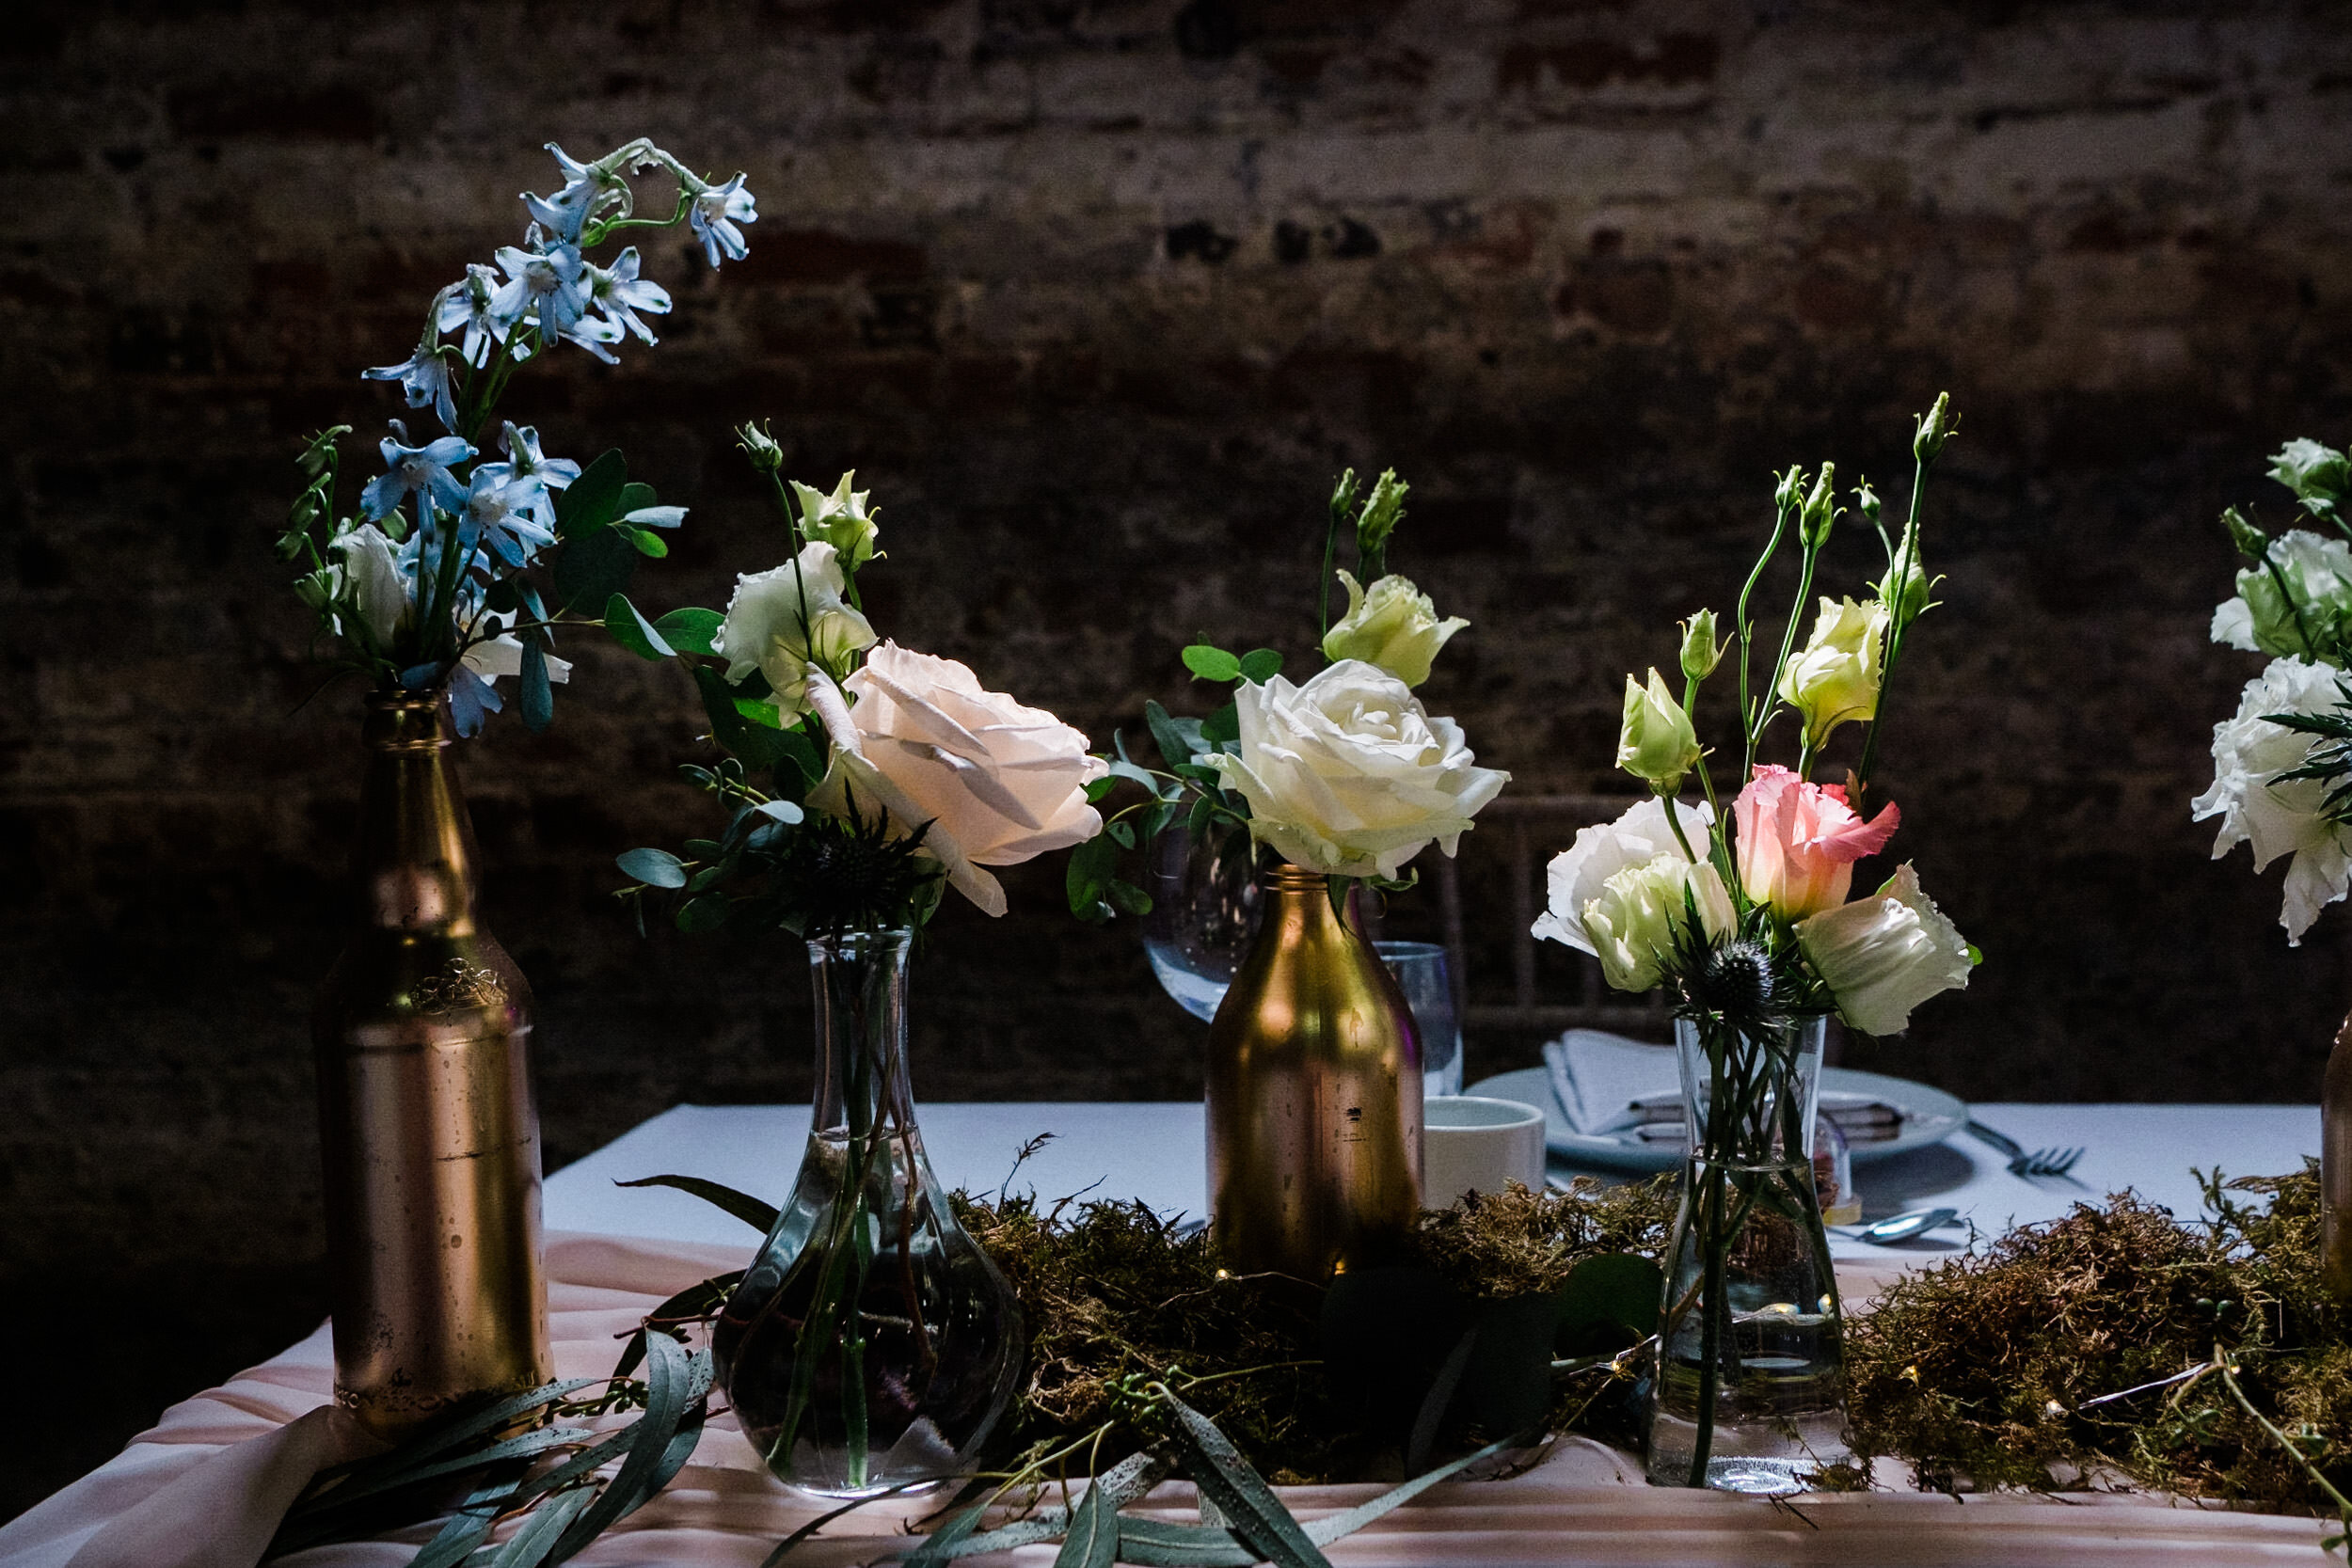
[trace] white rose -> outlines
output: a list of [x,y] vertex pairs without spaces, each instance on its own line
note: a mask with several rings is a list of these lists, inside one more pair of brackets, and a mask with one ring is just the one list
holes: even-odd
[[[1666,802],[1655,796],[1641,800],[1612,823],[1590,826],[1579,831],[1571,847],[1554,856],[1548,867],[1549,910],[1531,927],[1534,937],[1556,941],[1597,956],[1600,949],[1585,927],[1583,911],[1611,878],[1630,866],[1644,864],[1669,851],[1681,852],[1665,817]],[[1677,801],[1673,806],[1693,851],[1704,857],[1713,820],[1712,808],[1704,802],[1690,806]]]
[[1922,892],[1913,867],[1906,863],[1877,893],[1804,919],[1793,927],[1799,945],[1834,995],[1841,1019],[1867,1036],[1892,1036],[1906,1027],[1911,1011],[1930,997],[1966,985],[1973,963],[1964,938]]
[[1623,868],[1607,879],[1597,895],[1581,907],[1581,927],[1593,942],[1606,980],[1615,990],[1643,992],[1656,987],[1689,923],[1690,909],[1695,904],[1701,927],[1710,944],[1736,932],[1739,917],[1720,873],[1708,862],[1692,863],[1676,847],[1646,862]]
[[1252,833],[1295,864],[1326,874],[1392,877],[1433,839],[1449,857],[1475,814],[1500,792],[1509,774],[1477,767],[1458,725],[1447,718],[1431,718],[1402,680],[1362,660],[1336,661],[1300,687],[1277,674],[1263,684],[1244,682],[1236,690],[1240,753],[1213,753],[1206,759],[1250,804]]
[[951,884],[992,916],[1006,912],[1002,888],[981,866],[1009,865],[1091,839],[1102,831],[1101,817],[1085,798],[1087,785],[1107,775],[1107,764],[1088,754],[1088,737],[1047,712],[1023,706],[1008,695],[985,690],[968,666],[883,642],[844,685],[852,705],[822,676],[809,682],[811,701],[834,743],[833,765],[807,802],[834,816],[847,816],[853,801],[862,815],[879,804],[904,832],[929,822],[922,847],[946,868]]
[[2313,715],[2333,711],[2340,704],[2337,669],[2295,658],[2279,658],[2245,687],[2237,715],[2215,727],[2212,749],[2216,768],[2213,785],[2192,802],[2195,820],[2222,817],[2213,854],[2218,860],[2240,843],[2250,844],[2257,872],[2283,854],[2293,856],[2285,882],[2281,923],[2295,946],[2327,904],[2344,898],[2352,877],[2352,832],[2324,817],[2321,809],[2329,785],[2316,779],[2270,784],[2278,774],[2304,765],[2314,738],[2266,721],[2264,715],[2287,712]]
[[807,688],[811,665],[836,670],[856,651],[871,646],[877,638],[866,617],[844,600],[846,582],[834,545],[814,541],[804,546],[795,561],[760,574],[741,575],[712,648],[729,660],[725,675],[730,683],[739,682],[755,667],[765,674],[772,690],[772,701],[787,721],[809,710]]

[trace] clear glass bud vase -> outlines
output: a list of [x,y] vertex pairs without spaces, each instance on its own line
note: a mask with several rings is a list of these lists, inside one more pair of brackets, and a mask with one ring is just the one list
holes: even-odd
[[1677,1044],[1691,1151],[1671,1243],[1651,1396],[1648,1475],[1653,1483],[1774,1495],[1804,1490],[1813,1474],[1850,1456],[1844,1440],[1842,1318],[1816,1189],[1812,1152],[1824,1020],[1798,1020],[1777,1030],[1749,1035],[1713,1021],[1677,1020]]
[[818,1074],[810,1138],[791,1196],[716,1325],[713,1342],[722,1382],[743,1432],[778,1479],[813,1495],[847,1499],[953,1477],[967,1469],[1014,1396],[1024,1340],[1018,1304],[1000,1274],[954,1217],[925,1155],[914,1112],[906,1056],[906,966],[913,932],[904,928],[811,940]]

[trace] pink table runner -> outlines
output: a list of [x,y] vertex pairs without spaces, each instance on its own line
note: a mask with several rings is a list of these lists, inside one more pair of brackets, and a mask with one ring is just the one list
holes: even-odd
[[[1531,1472],[1509,1481],[1442,1485],[1328,1551],[1337,1565],[1555,1564],[2023,1565],[2325,1563],[2322,1522],[2213,1510],[2139,1495],[1951,1498],[1903,1492],[1804,1497],[1793,1505],[1647,1486],[1628,1456],[1571,1438]],[[251,1568],[283,1509],[316,1467],[348,1455],[357,1439],[331,1406],[331,1360],[325,1328],[269,1362],[174,1407],[116,1459],[0,1529],[1,1568]],[[775,1486],[726,1418],[713,1422],[693,1460],[664,1493],[575,1560],[584,1565],[756,1564],[816,1511]],[[559,1233],[549,1243],[550,1305],[559,1376],[609,1373],[621,1336],[659,1301],[694,1280],[742,1265],[746,1249]],[[787,1560],[819,1568],[884,1559],[918,1504],[879,1504],[839,1521]],[[383,1541],[317,1549],[282,1560],[291,1568],[391,1568],[405,1563],[431,1532],[422,1527]],[[1307,1517],[1365,1500],[1377,1487],[1287,1488],[1290,1506]],[[1151,1512],[1197,1520],[1190,1486],[1170,1482],[1150,1498]],[[1048,1564],[1056,1549],[1047,1544],[970,1563]],[[1867,1295],[1875,1280],[1840,1271],[1850,1300]]]

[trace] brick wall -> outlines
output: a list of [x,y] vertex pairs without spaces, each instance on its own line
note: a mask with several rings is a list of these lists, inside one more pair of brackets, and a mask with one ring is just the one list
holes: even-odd
[[[508,399],[561,453],[625,447],[636,471],[696,510],[674,559],[640,578],[650,602],[722,604],[733,572],[774,563],[781,538],[727,444],[730,422],[770,416],[802,477],[854,467],[879,499],[891,560],[871,578],[877,621],[1106,737],[1151,696],[1185,701],[1173,651],[1197,634],[1304,649],[1320,496],[1338,467],[1397,465],[1416,486],[1400,562],[1472,625],[1425,693],[1526,784],[1604,785],[1622,671],[1671,657],[1673,617],[1733,595],[1778,465],[1830,457],[1901,498],[1908,414],[1947,386],[1965,415],[1929,518],[1947,606],[1921,626],[1886,755],[1910,848],[1988,965],[1871,1064],[1998,1098],[2306,1099],[2348,992],[2333,914],[2306,951],[2283,949],[2273,879],[2213,863],[2185,807],[2248,663],[2203,640],[2230,566],[2216,511],[2265,494],[2261,457],[2282,436],[2351,436],[2352,11],[2340,5],[1348,3],[1344,0],[307,7],[256,0],[205,7],[26,7],[0,36],[0,1280],[25,1327],[50,1326],[69,1274],[119,1347],[102,1386],[60,1384],[90,1412],[82,1449],[45,1449],[26,1488],[96,1457],[173,1392],[295,1333],[319,1307],[305,997],[332,951],[357,770],[351,693],[311,694],[305,624],[267,550],[302,432],[399,411],[356,372],[403,355],[429,291],[518,232],[517,190],[548,187],[545,138],[587,154],[641,132],[758,192],[751,259],[714,278],[670,236],[647,259],[679,301],[660,344],[610,370],[566,351]],[[671,768],[694,753],[695,711],[675,676],[574,639],[580,670],[548,736],[503,725],[466,757],[495,925],[539,986],[547,1137],[560,1162],[675,1100],[786,1100],[804,1092],[803,985],[787,944],[639,942],[606,899],[612,853],[701,820]],[[1183,1097],[1198,1090],[1200,1031],[1154,991],[1131,931],[1073,928],[1049,872],[1016,875],[1006,922],[950,911],[917,977],[917,1081],[930,1097]],[[1531,1041],[1475,1044],[1472,1073],[1522,1060]],[[1833,565],[1858,580],[1872,551],[1853,533]]]

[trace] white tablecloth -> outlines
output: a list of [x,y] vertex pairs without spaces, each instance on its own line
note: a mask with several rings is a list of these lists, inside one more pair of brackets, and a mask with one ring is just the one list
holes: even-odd
[[[1516,1481],[1443,1485],[1329,1552],[1338,1565],[1528,1563],[2189,1565],[2326,1561],[2318,1522],[2203,1510],[2140,1496],[1948,1498],[1908,1492],[1804,1498],[1794,1509],[1756,1499],[1645,1486],[1625,1457],[1574,1439]],[[268,1363],[176,1406],[116,1459],[0,1530],[3,1568],[245,1568],[266,1533],[248,1519],[275,1509],[334,1446],[329,1351],[323,1329]],[[670,1291],[741,1261],[754,1239],[742,1225],[681,1194],[613,1189],[612,1181],[671,1171],[780,1197],[797,1159],[806,1111],[796,1107],[677,1107],[549,1180],[550,1302],[561,1374],[609,1370],[618,1334]],[[1983,1106],[1982,1118],[2024,1141],[2089,1144],[2082,1186],[2018,1183],[1993,1159],[1959,1149],[1875,1167],[1874,1207],[1931,1199],[1970,1208],[1984,1227],[2060,1212],[2071,1197],[2123,1183],[2193,1211],[2190,1162],[2255,1174],[2287,1169],[2316,1146],[2317,1114],[2302,1108]],[[1197,1212],[1201,1182],[1200,1111],[1194,1105],[988,1104],[927,1106],[923,1119],[936,1167],[948,1182],[993,1192],[1021,1143],[1041,1131],[1060,1134],[1020,1178],[1049,1198],[1086,1188]],[[577,1560],[585,1564],[755,1563],[813,1512],[772,1484],[723,1417],[673,1487]],[[867,1563],[887,1553],[901,1513],[852,1514],[795,1555],[808,1564]],[[292,1568],[390,1568],[408,1560],[422,1532],[399,1541],[323,1549],[286,1560]],[[1285,1492],[1305,1516],[1362,1500],[1371,1487],[1317,1487]],[[1192,1517],[1190,1489],[1171,1483],[1150,1500],[1170,1517]],[[1861,1272],[1895,1260],[1880,1249],[1851,1249]],[[998,1560],[1043,1565],[1055,1553],[1046,1545]]]
[[[2198,1213],[2201,1200],[2191,1167],[2219,1167],[2233,1176],[2292,1172],[2319,1149],[2319,1117],[2315,1106],[2007,1104],[1975,1106],[1977,1117],[2029,1148],[2081,1145],[2088,1150],[2068,1180],[2028,1181],[2010,1175],[2002,1157],[1963,1134],[1941,1146],[1858,1165],[1856,1179],[1869,1217],[1931,1205],[1954,1207],[1987,1235],[2065,1213],[2074,1203],[2128,1188],[2185,1216]],[[1050,1200],[1079,1192],[1141,1199],[1163,1212],[1200,1214],[1206,1209],[1203,1110],[1198,1102],[963,1102],[923,1105],[919,1113],[927,1151],[943,1182],[976,1192],[995,1193],[1026,1140],[1046,1132],[1056,1138],[1023,1166],[1013,1184]],[[779,1203],[789,1186],[808,1131],[805,1106],[680,1106],[657,1117],[550,1179],[546,1195],[549,1227],[719,1243],[740,1241],[741,1225],[696,1198],[666,1189],[619,1190],[612,1182],[665,1173],[701,1176]],[[1834,1238],[1836,1257],[1883,1261],[1932,1259],[1964,1243],[1967,1232],[1954,1227],[1891,1249]]]

